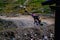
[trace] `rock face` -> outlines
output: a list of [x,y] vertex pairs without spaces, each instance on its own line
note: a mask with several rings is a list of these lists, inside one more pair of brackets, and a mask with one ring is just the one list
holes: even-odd
[[34,22],[30,20],[25,19],[21,19],[19,20],[15,20],[14,23],[19,27],[34,27]]
[[15,17],[9,18],[11,17],[1,18],[7,21],[11,21],[12,22],[18,27],[34,27],[34,22],[32,18],[30,20],[30,17],[27,17],[27,18],[23,16],[21,17]]
[[8,21],[6,20],[0,19],[0,27],[7,28],[16,28],[17,27],[12,21]]
[[18,29],[17,28],[18,32],[18,35],[20,35],[20,40],[21,40],[22,37],[22,40],[28,40],[35,39],[36,40],[38,37],[40,40],[41,36],[40,30],[39,30],[35,28],[25,28],[20,30]]
[[[40,28],[40,25],[35,25],[34,22],[33,18],[30,16],[23,16],[25,15],[18,17],[0,17],[2,20],[0,20],[0,22],[2,22],[5,27],[7,27],[7,26],[10,27],[16,27],[21,28],[22,27],[26,28],[29,27],[33,27]],[[46,25],[47,26],[53,24],[54,24],[54,19],[48,18],[44,19],[41,19],[41,21],[43,25],[42,27],[45,29],[47,29]],[[43,18],[43,17],[42,16],[42,18]],[[5,25],[6,25],[6,26],[5,26]]]
[[[34,27],[34,21],[32,17],[30,16],[22,16],[18,17],[1,17],[1,19],[2,19],[13,22],[17,27]],[[49,25],[54,23],[54,20],[48,19],[43,19],[40,21],[44,22],[42,23],[48,25],[49,23]],[[44,24],[44,26],[45,26],[45,25]]]
[[[13,32],[14,32],[15,38],[15,40],[38,40],[43,39],[43,34],[44,36],[43,32],[45,32],[40,29],[34,28],[19,28],[15,30],[14,31],[8,30],[1,32],[0,33],[0,39],[2,40],[6,39],[7,40],[9,39],[10,40],[10,34],[9,36],[7,32],[10,32],[8,33]],[[47,35],[47,37],[51,36],[50,35],[50,31]],[[7,37],[3,36],[6,35],[6,32],[8,36]],[[3,35],[3,33],[4,33],[4,34]],[[53,35],[54,37],[54,34]],[[49,39],[50,38],[48,38],[48,39]],[[52,37],[52,39],[53,39],[53,38]]]
[[[16,31],[13,32],[15,33],[15,38],[16,40],[31,40],[32,39],[38,40],[41,39],[42,36],[41,36],[41,33],[40,30],[37,29],[35,28],[24,28],[24,29],[17,29]],[[2,38],[0,38],[2,40],[5,38],[7,40],[10,37],[7,32],[9,32],[10,33],[11,31],[4,31],[4,32],[2,32],[2,35],[0,35],[0,37],[2,37]],[[7,38],[4,35],[8,35]],[[0,33],[1,34],[1,32]],[[3,34],[4,33],[4,34]],[[3,37],[4,37],[4,38]],[[2,38],[3,38],[3,39]]]

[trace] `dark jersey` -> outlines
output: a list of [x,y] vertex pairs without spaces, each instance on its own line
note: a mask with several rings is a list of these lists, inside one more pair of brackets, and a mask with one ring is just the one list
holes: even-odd
[[36,19],[40,17],[39,16],[35,14],[32,14],[32,17]]

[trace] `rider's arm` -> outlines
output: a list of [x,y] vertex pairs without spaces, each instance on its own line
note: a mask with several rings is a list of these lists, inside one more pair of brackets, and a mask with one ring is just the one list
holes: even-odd
[[34,14],[30,13],[31,16],[34,16],[32,15]]

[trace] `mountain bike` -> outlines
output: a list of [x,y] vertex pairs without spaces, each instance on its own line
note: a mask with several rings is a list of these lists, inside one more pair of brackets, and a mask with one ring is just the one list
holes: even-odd
[[[43,26],[42,25],[44,24],[38,22],[38,20],[35,20],[34,24],[38,26],[39,25]],[[41,21],[41,20],[40,19],[40,21]]]

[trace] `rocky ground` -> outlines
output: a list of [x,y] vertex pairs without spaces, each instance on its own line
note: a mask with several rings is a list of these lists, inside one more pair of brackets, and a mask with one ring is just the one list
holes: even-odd
[[[44,39],[42,37],[43,35],[47,35],[48,38],[52,32],[53,35],[54,33],[54,20],[55,22],[54,18],[50,18],[43,16],[41,16],[41,20],[43,24],[46,24],[42,26],[37,26],[33,24],[33,18],[32,17],[28,15],[29,16],[25,16],[13,17],[0,17],[1,19],[6,20],[12,21],[15,25],[16,23],[17,28],[13,31],[12,29],[13,33],[14,32],[16,40],[39,40]],[[1,35],[0,38],[2,40],[7,39],[6,40],[10,37],[6,37]],[[11,31],[11,30],[8,30],[0,32],[0,35],[2,33],[6,33]],[[23,28],[22,29],[22,27],[23,27]],[[2,36],[2,39],[1,38]],[[50,38],[49,37],[49,39],[50,39]]]

